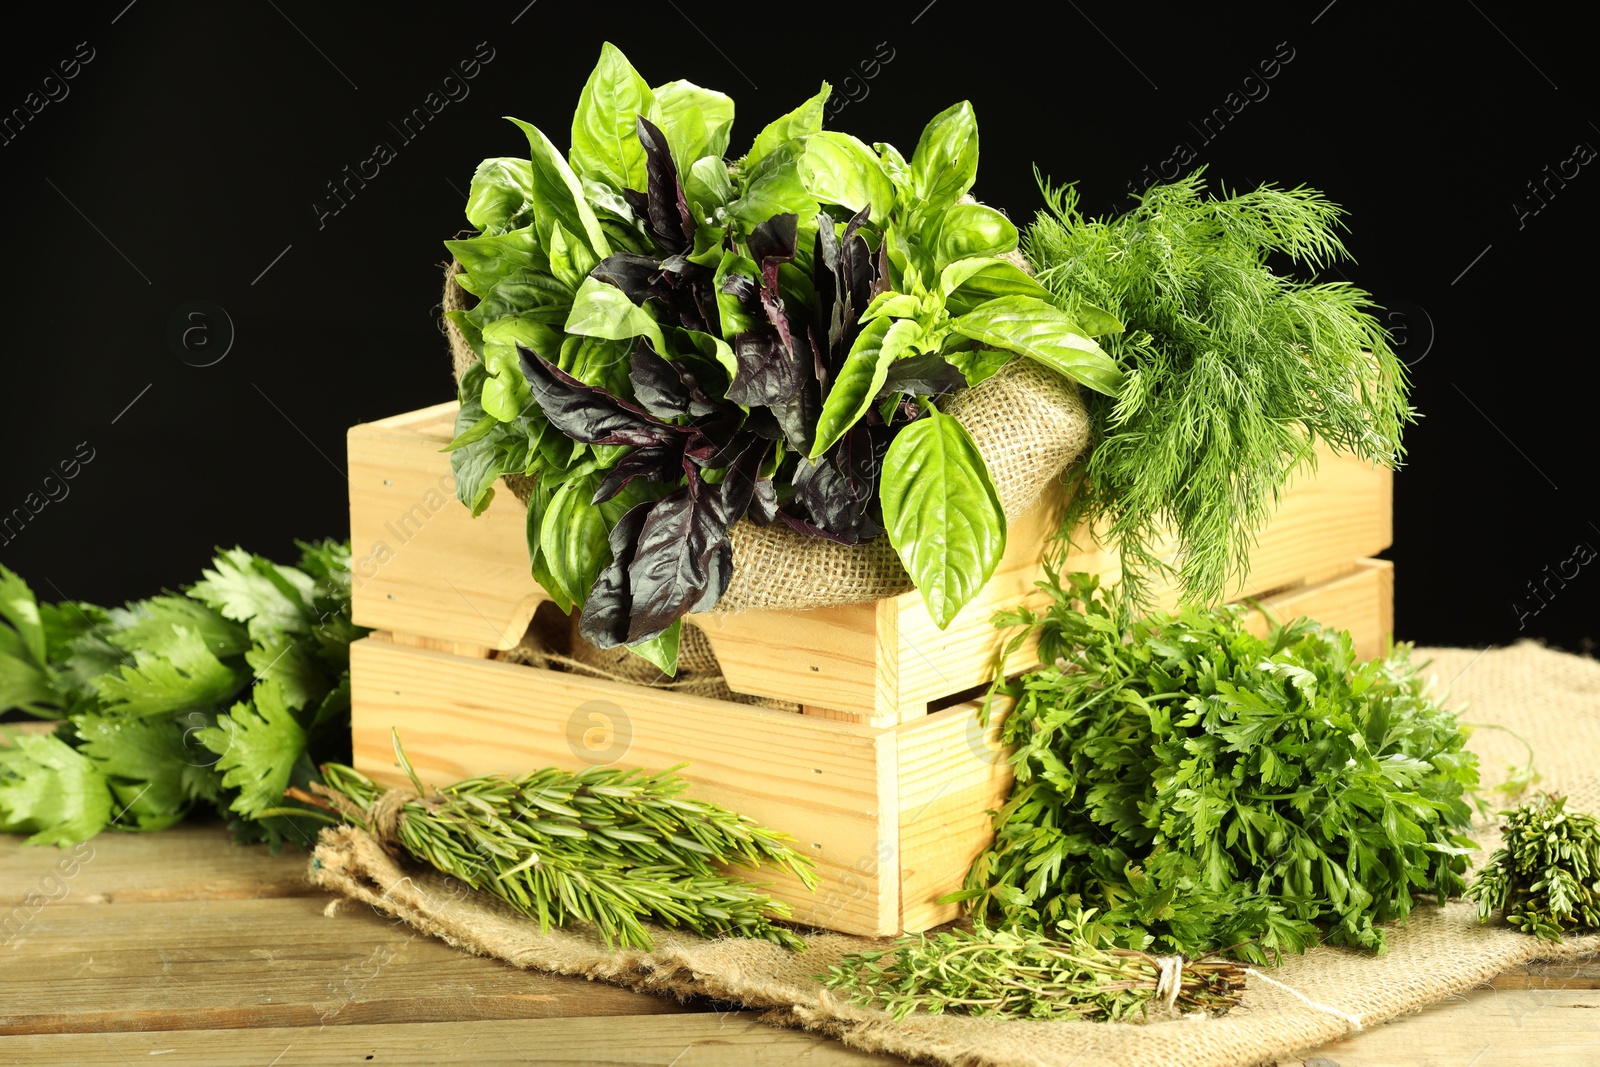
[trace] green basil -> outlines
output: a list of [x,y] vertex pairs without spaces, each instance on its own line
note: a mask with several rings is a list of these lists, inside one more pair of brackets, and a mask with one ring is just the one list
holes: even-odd
[[834,132],[819,132],[806,138],[799,166],[799,174],[805,190],[818,201],[845,207],[853,213],[865,207],[870,209],[870,218],[880,225],[887,219],[895,204],[895,189],[878,158],[868,146],[851,135]]
[[525,270],[548,272],[549,262],[540,237],[531,226],[495,235],[482,235],[472,238],[446,241],[445,245],[466,270],[466,275],[458,275],[457,279],[464,289],[480,297],[485,296],[489,288],[518,271]]
[[810,457],[814,460],[834,445],[867,411],[887,377],[889,365],[908,352],[921,338],[922,330],[913,320],[878,318],[867,326],[858,336],[832,385],[822,408]]
[[670,624],[665,631],[655,638],[624,646],[634,653],[652,663],[666,675],[672,677],[676,675],[679,651],[682,620],[679,619]]
[[1005,296],[1027,296],[1043,301],[1051,300],[1051,291],[1014,264],[1003,259],[988,257],[976,257],[952,263],[942,270],[939,288],[944,296],[947,310],[953,315],[962,315],[991,300]]
[[981,455],[963,425],[930,405],[928,416],[901,430],[891,443],[884,461],[880,490],[886,532],[936,624],[944,629],[990,578],[1006,547],[1006,517]]
[[598,262],[586,246],[567,231],[557,222],[552,229],[548,251],[552,276],[570,290],[576,290]]
[[554,471],[547,471],[534,481],[526,512],[526,536],[529,553],[531,576],[551,597],[561,611],[569,614],[575,606],[563,590],[551,567],[541,539],[543,519],[554,496],[561,486],[559,478]]
[[[700,221],[713,220],[716,209],[723,207],[734,199],[735,191],[726,164],[718,157],[706,156],[697,160],[688,168],[684,182],[685,196],[692,206],[699,208]],[[720,241],[716,244],[720,250]]]
[[660,327],[645,309],[634,304],[618,288],[591,276],[585,280],[573,298],[571,310],[564,326],[566,333],[615,340],[644,336],[649,339],[656,351],[665,356],[667,352]]
[[954,331],[986,344],[1018,353],[1043,364],[1098,392],[1115,397],[1120,393],[1122,374],[1116,363],[1091,339],[1083,335],[1081,329],[1051,304],[1028,296],[1005,296],[988,302],[953,320],[950,325]]
[[920,207],[928,215],[952,205],[970,190],[975,180],[978,161],[978,131],[971,103],[963,101],[938,114],[925,128],[913,154],[909,167],[917,196],[925,203]]
[[744,160],[744,168],[753,168],[781,146],[797,138],[804,138],[821,130],[824,116],[824,107],[831,92],[831,86],[824,81],[818,94],[790,112],[773,121],[758,134]]
[[655,121],[661,117],[652,91],[619,49],[608,42],[603,44],[599,61],[586,82],[572,119],[570,163],[576,173],[608,183],[615,188],[645,189],[645,153],[635,130],[639,115]]
[[587,241],[590,251],[600,259],[610,255],[610,247],[596,216],[586,199],[579,179],[548,138],[537,128],[519,119],[510,118],[526,135],[530,144],[533,185],[534,226],[543,247],[549,247],[549,233],[558,221],[571,233],[580,236]]
[[981,204],[958,204],[950,207],[939,216],[937,234],[933,237],[935,266],[941,270],[948,265],[972,257],[991,257],[1016,249],[1018,237],[1016,228],[1001,212]]
[[779,214],[794,213],[803,222],[814,219],[819,206],[807,191],[800,177],[799,161],[804,149],[801,142],[791,141],[783,144],[764,156],[759,164],[751,171],[742,196],[727,207],[728,213],[751,228]]
[[685,80],[678,80],[656,88],[654,93],[660,109],[660,125],[669,143],[680,174],[688,173],[696,161],[709,157],[720,162],[727,150],[735,113],[734,101],[724,94],[703,88]]
[[505,157],[484,159],[475,170],[471,183],[465,214],[472,226],[486,234],[495,235],[513,228],[513,221],[531,207],[533,181],[531,163],[527,160]]

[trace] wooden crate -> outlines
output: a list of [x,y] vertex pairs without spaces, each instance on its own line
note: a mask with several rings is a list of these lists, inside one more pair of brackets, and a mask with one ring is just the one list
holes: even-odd
[[[944,632],[935,627],[916,593],[868,604],[811,611],[699,615],[732,689],[802,704],[804,715],[512,664],[493,657],[520,641],[545,595],[528,574],[521,509],[500,501],[474,521],[454,499],[447,456],[438,451],[450,436],[454,403],[352,428],[349,436],[356,623],[380,631],[352,646],[354,760],[358,768],[384,782],[401,782],[389,740],[395,727],[423,780],[440,785],[473,774],[608,764],[659,769],[683,763],[693,795],[720,803],[793,835],[817,864],[823,883],[814,895],[784,875],[760,872],[801,922],[865,935],[924,929],[954,917],[956,908],[933,901],[956,887],[991,835],[989,811],[1003,802],[1012,780],[993,725],[979,726],[976,703],[959,697],[988,681],[1002,634],[988,622],[994,610],[1039,598],[1037,550],[1061,503],[1051,499],[1012,527],[1008,553],[989,586]],[[1308,614],[1354,632],[1364,655],[1380,652],[1392,623],[1392,567],[1367,557],[1390,543],[1390,475],[1350,460],[1327,457],[1315,477],[1296,481],[1252,556],[1252,575],[1234,594],[1258,599],[1280,617]],[[1093,546],[1069,562],[1076,569],[1114,572],[1115,555]],[[1012,666],[1032,665],[1027,649]]]

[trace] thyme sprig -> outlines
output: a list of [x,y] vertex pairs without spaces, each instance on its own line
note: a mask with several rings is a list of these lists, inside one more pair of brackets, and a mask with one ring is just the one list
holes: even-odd
[[847,994],[858,1004],[880,1007],[899,1020],[921,1008],[931,1014],[958,1013],[980,1016],[1117,1021],[1147,1010],[1153,1000],[1168,1001],[1179,1011],[1221,1014],[1238,1003],[1245,985],[1246,967],[1236,962],[1218,959],[1182,961],[1175,957],[1163,960],[1143,952],[1104,947],[1083,927],[1092,921],[1093,909],[1061,925],[1058,938],[1019,927],[964,930],[903,936],[888,949],[848,955],[821,977],[826,985]]
[[381,837],[389,835],[411,856],[477,889],[488,891],[548,928],[579,920],[594,925],[608,945],[650,949],[652,941],[643,924],[648,921],[712,936],[733,935],[760,938],[797,950],[805,946],[799,937],[771,920],[790,916],[789,906],[762,892],[759,886],[719,871],[720,866],[785,868],[812,889],[817,881],[811,861],[789,847],[788,838],[724,807],[682,797],[686,782],[671,770],[655,773],[596,766],[577,773],[549,768],[518,775],[487,775],[465,779],[435,793],[424,789],[395,740],[396,752],[421,796],[404,801],[391,830],[382,825],[378,804],[386,789],[347,765],[323,765],[325,805]]
[[1548,796],[1500,813],[1505,817],[1503,845],[1492,854],[1466,893],[1477,902],[1479,919],[1486,922],[1496,910],[1502,911],[1507,922],[1521,931],[1546,940],[1561,941],[1565,932],[1600,928],[1600,825],[1592,814],[1566,811],[1566,797]]

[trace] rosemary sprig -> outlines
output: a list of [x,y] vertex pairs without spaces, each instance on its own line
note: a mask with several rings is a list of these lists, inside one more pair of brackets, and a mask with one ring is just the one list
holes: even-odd
[[1495,910],[1503,910],[1506,921],[1523,932],[1546,940],[1561,941],[1564,932],[1600,928],[1600,825],[1592,814],[1565,811],[1566,797],[1549,796],[1500,813],[1505,817],[1503,845],[1491,855],[1466,894],[1477,901],[1479,919],[1486,922]]
[[[1178,957],[1162,959],[1139,951],[1105,948],[1070,921],[1061,928],[1065,941],[1019,927],[908,935],[897,940],[890,949],[849,955],[820,978],[828,987],[848,993],[857,1004],[881,1007],[899,1020],[921,1008],[932,1014],[955,1012],[979,1016],[1117,1021],[1147,1008],[1156,999],[1183,1011],[1220,1014],[1239,1002],[1245,983],[1245,966],[1219,958],[1180,962]],[[1078,917],[1086,922],[1093,910]]]
[[377,803],[385,788],[346,765],[323,765],[324,787],[315,787],[347,820],[394,841],[415,858],[478,889],[492,893],[549,929],[578,919],[594,926],[608,944],[649,949],[652,941],[643,924],[646,920],[703,934],[762,938],[798,950],[805,946],[795,934],[770,920],[790,916],[789,906],[770,897],[755,884],[718,872],[720,865],[784,867],[812,889],[817,881],[811,861],[789,847],[788,838],[728,809],[681,797],[686,784],[673,769],[654,774],[596,766],[576,773],[550,768],[515,776],[489,775],[466,779],[436,793],[424,790],[395,739],[396,752],[421,796],[405,800],[390,830],[382,825]]

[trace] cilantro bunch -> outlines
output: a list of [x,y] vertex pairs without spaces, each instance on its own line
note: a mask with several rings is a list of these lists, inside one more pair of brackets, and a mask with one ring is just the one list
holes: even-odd
[[1274,627],[1264,639],[1247,631],[1240,607],[1159,613],[1120,627],[1118,596],[1087,575],[1071,575],[1064,589],[1051,573],[1052,604],[1042,615],[1024,609],[999,621],[1027,627],[1009,646],[1036,632],[1044,667],[1004,687],[1017,700],[1002,735],[1015,749],[1015,789],[996,819],[996,842],[977,859],[960,894],[977,920],[1049,929],[1083,908],[1095,908],[1115,945],[1192,956],[1229,949],[1257,962],[1322,940],[1384,950],[1382,923],[1406,916],[1422,893],[1442,899],[1462,893],[1477,763],[1454,716],[1428,698],[1403,645],[1384,659],[1360,661],[1348,636],[1304,618]]
[[348,645],[363,632],[349,620],[350,552],[347,543],[304,543],[298,566],[280,565],[236,548],[223,552],[184,595],[165,594],[111,609],[82,602],[40,604],[22,578],[0,565],[0,711],[16,709],[60,723],[53,733],[11,733],[0,751],[0,831],[31,834],[31,843],[71,844],[110,828],[139,831],[163,830],[197,808],[212,807],[228,819],[237,841],[308,841],[326,818],[313,808],[282,801],[285,788],[315,781],[317,761],[347,757],[349,741]]

